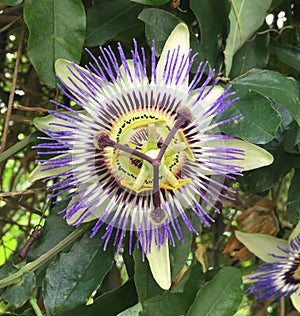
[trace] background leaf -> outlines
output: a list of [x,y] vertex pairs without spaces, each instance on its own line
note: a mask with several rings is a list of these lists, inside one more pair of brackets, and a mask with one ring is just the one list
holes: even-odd
[[85,31],[85,10],[80,0],[41,0],[37,1],[31,0],[26,0],[24,7],[24,18],[29,30],[30,34],[28,41],[28,54],[42,82],[50,87],[55,87],[56,83],[56,79],[54,69],[54,64],[57,59],[62,58],[70,60],[79,63],[84,41]]
[[262,144],[270,142],[275,136],[278,128],[281,122],[281,116],[272,106],[272,102],[260,94],[250,90],[246,95],[243,95],[222,113],[218,116],[217,121],[225,120],[241,114],[242,116],[233,122],[230,122],[223,125],[219,126],[220,130],[227,134],[236,136],[253,143]]
[[293,224],[297,224],[300,217],[300,198],[299,194],[300,190],[300,168],[296,168],[295,171],[294,175],[289,188],[288,192],[287,213],[289,219]]
[[112,247],[107,247],[107,251],[103,251],[103,244],[106,241],[98,237],[90,238],[91,231],[87,231],[80,240],[76,241],[69,253],[61,253],[59,257],[48,267],[44,282],[44,302],[46,309],[48,315],[63,315],[67,312],[87,302],[88,299],[92,292],[98,288],[107,272],[111,267],[113,260],[113,256]]
[[[217,67],[218,62],[220,62],[221,58],[220,50],[222,43],[222,39],[226,34],[225,34],[228,15],[226,1],[212,0],[191,0],[190,3],[191,8],[195,15],[200,28],[201,33],[199,37],[201,42],[200,49],[205,60],[209,60],[209,64],[211,68]],[[210,22],[214,21],[214,23]]]
[[231,70],[233,57],[237,50],[244,44],[246,40],[250,38],[253,34],[262,24],[272,0],[266,0],[262,1],[258,0],[231,0],[231,9],[229,14],[230,26],[230,31],[226,43],[226,47],[224,53],[225,56],[226,74],[228,76]]
[[300,101],[300,91],[299,84],[292,78],[286,77],[279,73],[274,71],[254,69],[249,71],[245,74],[237,78],[232,82],[234,89],[241,91],[241,89],[250,89],[270,98],[279,104],[283,106],[288,109],[300,126],[300,109],[299,105]]
[[243,293],[241,289],[242,282],[241,278],[241,274],[239,270],[235,268],[230,267],[226,267],[219,271],[218,273],[212,280],[208,282],[199,290],[193,303],[188,311],[187,316],[232,316],[237,310],[241,302],[243,297]]
[[300,71],[300,48],[292,45],[286,44],[282,45],[272,46],[272,52],[276,54],[277,56],[281,61],[295,69],[295,70]]
[[141,12],[142,8],[140,5],[129,1],[119,0],[109,0],[101,1],[97,0],[94,4],[87,12],[87,26],[85,44],[87,46],[98,46],[102,45],[123,31],[138,24],[137,16]]
[[4,292],[1,295],[4,300],[10,304],[14,305],[18,307],[24,305],[31,295],[32,290],[35,285],[35,276],[33,272],[29,271],[25,271],[22,275],[22,276],[21,280],[17,283],[6,288]]
[[176,25],[182,22],[179,18],[168,12],[160,9],[152,8],[150,9],[146,9],[141,12],[138,17],[141,20],[145,23],[145,33],[147,42],[149,46],[152,46],[152,40],[155,39],[155,44],[156,54],[159,56],[161,53],[165,42],[167,38]]

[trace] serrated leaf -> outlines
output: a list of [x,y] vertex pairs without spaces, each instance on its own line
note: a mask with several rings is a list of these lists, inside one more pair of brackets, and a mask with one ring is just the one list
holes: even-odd
[[276,132],[281,122],[281,115],[274,109],[270,100],[260,94],[250,90],[247,94],[242,96],[217,117],[217,121],[225,120],[236,116],[241,115],[240,119],[219,126],[219,129],[226,134],[236,136],[253,143],[262,144],[268,143],[276,136]]
[[90,238],[91,231],[87,231],[81,239],[75,242],[71,250],[67,253],[61,253],[59,257],[50,265],[46,272],[44,283],[44,303],[48,315],[63,315],[67,312],[76,308],[81,305],[85,304],[88,298],[94,290],[98,288],[107,272],[111,267],[113,260],[113,254],[112,247],[107,247],[106,251],[103,250],[104,240],[99,237]]
[[226,47],[224,52],[225,58],[226,72],[226,76],[228,76],[231,70],[233,57],[236,52],[253,34],[263,23],[267,12],[273,0],[231,0],[231,10],[229,14],[230,26],[230,31],[226,43]]
[[295,171],[293,178],[289,187],[288,194],[287,209],[287,213],[288,217],[292,224],[296,224],[299,221],[300,217],[300,194],[299,196],[300,189],[300,170],[298,167]]
[[238,269],[230,267],[225,267],[210,281],[205,284],[198,292],[194,301],[188,311],[187,316],[232,316],[237,310],[242,300],[243,296],[243,292],[241,288],[242,284],[241,273]]
[[298,82],[294,79],[283,75],[277,72],[269,70],[254,69],[249,71],[243,75],[235,79],[232,83],[235,90],[252,90],[272,99],[277,103],[288,109],[300,126],[300,90]]
[[8,287],[1,295],[2,298],[7,302],[17,307],[19,307],[25,304],[28,299],[30,298],[32,289],[35,285],[35,274],[31,271],[25,271],[22,275],[22,276],[21,280],[17,283],[13,285]]
[[85,34],[85,10],[81,0],[41,0],[37,1],[31,0],[26,0],[24,6],[24,19],[28,27],[30,33],[28,41],[28,55],[38,74],[41,81],[50,87],[55,87],[56,83],[56,79],[54,69],[54,64],[57,59],[64,58],[79,63],[83,46]]
[[142,6],[138,4],[129,1],[119,0],[107,0],[103,1],[96,1],[92,7],[88,9],[87,16],[87,26],[85,44],[87,46],[97,46],[102,45],[119,34],[120,32],[125,30],[138,24],[137,16],[142,11]]

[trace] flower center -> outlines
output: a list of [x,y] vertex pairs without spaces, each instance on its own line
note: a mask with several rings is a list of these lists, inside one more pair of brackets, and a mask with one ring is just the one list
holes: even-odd
[[101,149],[105,147],[105,151],[111,172],[118,183],[123,187],[128,189],[136,194],[151,193],[153,197],[153,204],[154,208],[152,218],[156,223],[164,218],[163,211],[160,204],[160,189],[175,190],[190,182],[190,178],[181,177],[181,171],[186,160],[194,161],[194,156],[182,129],[191,122],[191,115],[189,109],[182,108],[177,111],[177,117],[173,116],[161,111],[150,110],[141,112],[127,113],[116,121],[109,132],[101,131],[95,134],[94,142],[97,149]]

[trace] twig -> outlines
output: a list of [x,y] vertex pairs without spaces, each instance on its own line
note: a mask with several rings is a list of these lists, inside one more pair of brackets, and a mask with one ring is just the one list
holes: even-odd
[[17,53],[16,63],[15,64],[13,76],[12,85],[9,97],[8,105],[5,122],[2,135],[2,141],[0,153],[4,151],[6,147],[8,133],[10,117],[11,116],[12,108],[16,86],[17,79],[19,66],[21,58],[22,52],[22,44],[24,36],[24,27],[23,27],[21,32],[19,45]]
[[18,110],[27,111],[31,111],[38,112],[47,113],[50,112],[46,109],[39,107],[31,107],[20,105],[13,105],[13,108]]
[[37,193],[41,192],[46,190],[48,188],[35,188],[37,189],[32,189],[16,191],[12,192],[0,192],[0,198],[5,197],[13,196],[17,195],[21,195]]

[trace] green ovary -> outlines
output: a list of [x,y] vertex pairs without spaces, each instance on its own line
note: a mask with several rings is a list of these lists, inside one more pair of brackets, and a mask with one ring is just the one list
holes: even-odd
[[[168,135],[174,123],[173,118],[165,113],[150,111],[145,114],[138,113],[132,114],[127,114],[116,122],[110,132],[110,138],[115,141],[123,145],[126,145],[154,159],[156,158],[164,141]],[[146,191],[151,191],[153,188],[153,168],[151,163],[133,155],[123,151],[109,147],[106,147],[106,153],[112,174],[116,180],[120,185],[138,193]],[[180,173],[183,166],[187,160],[194,161],[194,155],[182,130],[180,128],[173,138],[164,154],[159,167],[159,181],[160,187],[169,190],[175,190],[190,182],[191,178],[186,178],[180,179]]]

